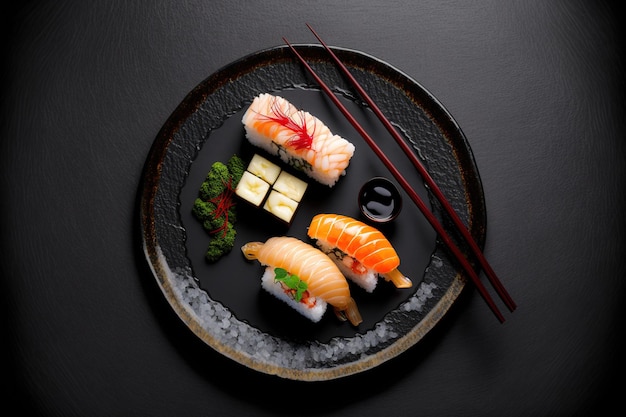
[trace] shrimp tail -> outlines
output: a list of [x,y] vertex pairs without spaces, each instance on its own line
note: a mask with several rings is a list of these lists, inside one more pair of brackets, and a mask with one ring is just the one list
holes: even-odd
[[334,311],[336,316],[342,321],[348,320],[354,326],[358,326],[362,322],[362,318],[355,301],[351,296],[349,301],[345,308],[335,308]]
[[409,288],[412,286],[412,282],[409,278],[405,276],[396,268],[391,271],[387,273],[383,274],[383,276],[387,281],[391,281],[397,288]]
[[242,246],[241,249],[245,258],[249,260],[253,260],[257,259],[258,253],[261,248],[264,244],[263,242],[249,242]]

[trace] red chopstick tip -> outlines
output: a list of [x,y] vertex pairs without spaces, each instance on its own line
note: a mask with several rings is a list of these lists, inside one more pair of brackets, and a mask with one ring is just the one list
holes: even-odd
[[502,316],[501,314],[497,316],[498,319],[501,324],[505,323],[505,319],[503,315]]

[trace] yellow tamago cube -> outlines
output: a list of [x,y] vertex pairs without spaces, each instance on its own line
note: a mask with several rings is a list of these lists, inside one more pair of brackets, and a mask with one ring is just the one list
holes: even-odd
[[284,195],[297,202],[300,202],[307,188],[308,184],[304,181],[285,171],[282,171],[273,186],[274,190],[278,191]]
[[261,204],[268,192],[270,185],[262,179],[245,170],[235,190],[235,194],[257,207]]
[[281,193],[275,190],[272,190],[269,195],[264,205],[264,209],[275,216],[287,223],[290,223],[294,214],[298,206],[298,202],[295,201]]
[[263,157],[257,154],[255,154],[248,165],[247,169],[248,171],[266,181],[267,183],[272,184],[275,182],[281,171],[280,167]]

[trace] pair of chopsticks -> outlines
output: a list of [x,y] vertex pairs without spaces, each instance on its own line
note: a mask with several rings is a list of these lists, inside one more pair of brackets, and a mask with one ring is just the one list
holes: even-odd
[[[445,197],[440,189],[412,150],[375,103],[333,51],[320,37],[311,26],[306,24],[309,29],[330,55],[338,67],[374,112],[417,169],[425,182],[450,217],[468,245],[499,296],[511,312],[515,310],[516,305],[491,267],[467,228]],[[429,222],[472,280],[479,292],[499,321],[503,323],[505,319],[468,260],[445,230],[439,221],[381,149],[324,82],[293,46],[283,36],[283,40],[323,90],[367,143],[391,173]]]

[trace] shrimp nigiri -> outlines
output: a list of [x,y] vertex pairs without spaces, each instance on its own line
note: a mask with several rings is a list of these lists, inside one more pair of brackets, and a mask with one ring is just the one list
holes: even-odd
[[[266,242],[250,242],[243,245],[241,249],[245,257],[249,260],[257,260],[263,265],[268,266],[265,276],[271,270],[281,269],[298,278],[306,284],[304,287],[308,293],[300,301],[292,300],[287,303],[314,321],[317,321],[298,304],[311,304],[308,297],[315,297],[318,302],[324,302],[333,306],[336,316],[343,320],[347,319],[356,327],[362,320],[355,302],[351,296],[347,281],[333,261],[325,254],[313,246],[294,237],[281,236],[269,238]],[[290,289],[283,287],[278,293],[264,281],[263,288],[277,296],[281,293],[291,293]],[[271,272],[273,278],[276,272]],[[283,301],[287,301],[283,295]]]
[[319,119],[307,112],[299,110],[288,101],[282,97],[264,93],[255,98],[243,116],[242,120],[248,140],[254,145],[266,150],[273,155],[277,155],[286,163],[293,167],[302,171],[307,175],[317,181],[330,187],[336,183],[340,176],[344,175],[355,150],[354,145],[345,139],[332,133],[328,127]]
[[400,263],[399,257],[388,239],[377,229],[353,218],[344,215],[334,214],[319,214],[313,217],[307,232],[308,236],[316,241],[317,246],[333,260],[344,274],[344,275],[369,292],[373,291],[377,283],[377,274],[390,281],[398,288],[408,288],[412,286],[412,282],[397,269]]

